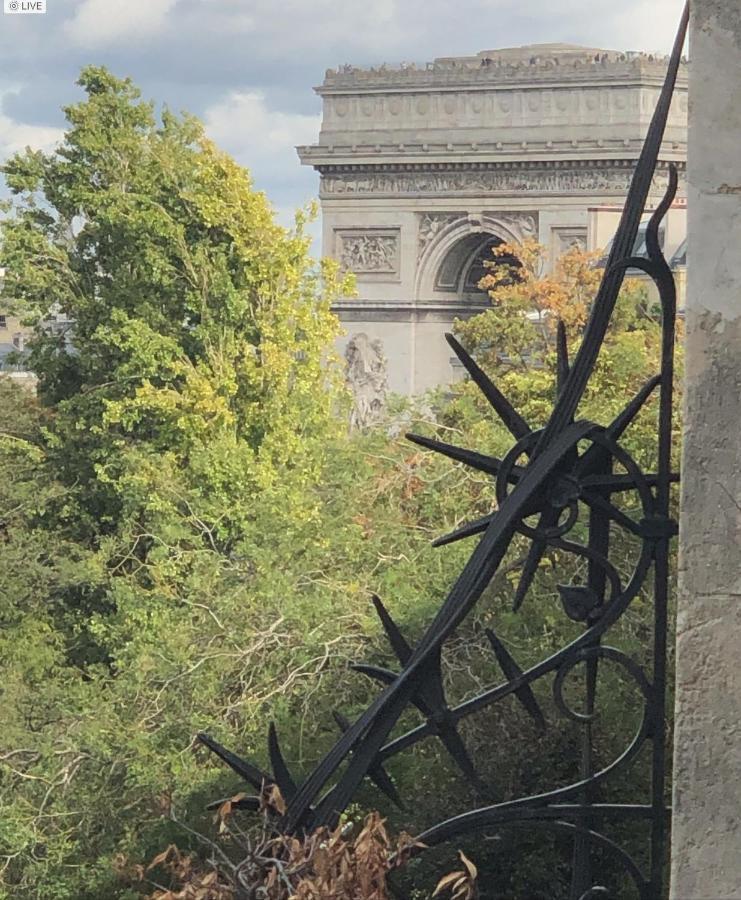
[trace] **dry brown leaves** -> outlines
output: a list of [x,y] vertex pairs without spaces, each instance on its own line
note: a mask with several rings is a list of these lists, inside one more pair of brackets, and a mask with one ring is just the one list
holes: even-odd
[[[392,900],[386,881],[389,872],[403,865],[415,849],[423,847],[404,834],[392,842],[379,813],[369,813],[361,826],[342,825],[333,830],[321,829],[303,837],[270,834],[264,829],[260,839],[253,841],[230,826],[234,805],[241,799],[238,795],[223,803],[218,812],[219,832],[232,840],[239,834],[243,837],[241,859],[232,865],[206,865],[172,845],[153,859],[147,867],[135,866],[139,884],[164,872],[170,886],[158,888],[147,900]],[[448,895],[448,900],[476,900],[477,867],[461,853],[462,868],[441,879],[432,896]],[[276,786],[266,786],[262,798],[266,821],[285,812],[285,803]]]
[[173,882],[179,886],[175,889],[161,889],[150,895],[150,900],[235,900],[235,893],[227,879],[214,869],[205,872],[200,869],[191,856],[183,853],[174,845],[170,845],[167,849],[154,858],[147,868],[146,873],[161,866],[171,877]]
[[449,891],[450,900],[475,900],[478,896],[477,884],[478,872],[476,866],[467,858],[463,852],[459,851],[459,855],[464,868],[453,872],[443,877],[438,883],[432,896],[437,897]]
[[265,900],[390,900],[385,878],[389,871],[399,863],[411,842],[407,836],[402,836],[396,846],[392,846],[383,821],[376,812],[366,818],[362,827],[354,836],[348,835],[346,827],[340,826],[332,831],[322,829],[303,839],[282,836],[273,839],[262,853],[267,865],[263,884]]

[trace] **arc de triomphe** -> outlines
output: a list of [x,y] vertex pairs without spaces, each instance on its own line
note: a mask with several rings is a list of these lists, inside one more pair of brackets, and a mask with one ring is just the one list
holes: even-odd
[[[335,257],[357,276],[358,296],[336,305],[347,332],[343,344],[362,332],[388,359],[388,388],[408,396],[457,378],[443,334],[455,319],[485,309],[486,298],[476,287],[493,244],[535,237],[549,249],[552,259],[575,241],[594,249],[611,238],[665,73],[665,58],[556,44],[487,51],[472,57],[438,59],[424,66],[330,69],[317,92],[323,97],[323,120],[318,144],[298,148],[301,161],[319,171],[324,255]],[[677,162],[683,172],[686,160],[687,72],[683,65],[655,183],[655,196],[662,194],[669,162]],[[677,216],[669,219],[666,247],[669,257],[685,238],[682,202]]]

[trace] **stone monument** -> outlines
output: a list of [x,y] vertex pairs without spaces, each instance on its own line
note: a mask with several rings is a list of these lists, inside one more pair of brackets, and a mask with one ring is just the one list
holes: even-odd
[[[614,232],[628,185],[666,70],[665,58],[560,44],[549,44],[480,52],[477,56],[438,59],[423,66],[330,69],[318,91],[323,99],[323,122],[317,145],[298,148],[301,161],[319,171],[324,252],[356,274],[359,295],[335,306],[346,330],[345,343],[359,333],[380,344],[388,366],[388,389],[410,396],[455,379],[458,371],[442,335],[456,319],[485,309],[487,298],[477,287],[494,245],[536,237],[556,257],[574,243],[601,247]],[[686,156],[687,73],[683,65],[654,184],[654,198],[664,192],[669,162],[677,162],[683,175]],[[683,228],[667,233],[669,259],[685,237]]]

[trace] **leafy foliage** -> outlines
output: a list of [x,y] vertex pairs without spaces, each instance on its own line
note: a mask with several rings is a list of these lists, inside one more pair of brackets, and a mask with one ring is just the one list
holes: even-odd
[[[332,709],[350,717],[365,707],[376,688],[347,668],[359,659],[388,665],[388,652],[368,596],[379,593],[412,643],[429,621],[469,552],[462,544],[434,551],[429,539],[492,509],[491,479],[390,436],[387,427],[348,438],[341,415],[344,401],[329,346],[337,328],[330,302],[351,289],[329,263],[318,269],[309,257],[301,219],[291,233],[276,225],[266,198],[252,190],[248,175],[208,141],[197,121],[165,113],[159,122],[130,82],[89,67],[79,79],[87,99],[67,110],[69,129],[56,154],[22,153],[4,166],[15,204],[0,225],[0,262],[8,271],[3,299],[37,325],[32,358],[41,381],[38,400],[0,381],[0,665],[4,714],[0,753],[0,897],[22,900],[130,900],[161,891],[231,890],[197,836],[214,832],[206,802],[240,788],[229,773],[194,746],[194,734],[203,729],[261,763],[267,720],[274,719],[288,763],[298,778],[335,737]],[[571,253],[551,276],[542,270],[543,248],[518,248],[526,275],[491,269],[492,308],[456,328],[460,337],[534,425],[544,422],[555,392],[554,316],[564,318],[574,352],[597,273],[587,256]],[[556,586],[567,563],[554,552],[543,563],[528,601],[516,616],[510,608],[521,548],[517,547],[470,620],[446,649],[446,686],[451,704],[500,679],[483,628],[493,625],[523,667],[560,645],[574,627],[563,615]],[[564,724],[542,696],[550,731],[542,736],[520,708],[509,704],[466,724],[464,737],[493,799],[513,798],[574,777],[578,729]],[[658,324],[645,292],[632,284],[626,291],[582,412],[606,422],[658,366]],[[394,813],[369,786],[348,818],[361,823],[367,809],[380,808],[392,831],[417,830],[474,802],[435,743],[427,740],[388,766],[402,796],[415,796],[414,808]],[[492,895],[557,898],[559,866],[567,867],[569,848],[546,836],[503,834],[465,848]],[[500,456],[511,440],[466,382],[406,412],[415,430]],[[599,758],[609,760],[634,711],[635,693],[615,675],[600,698]],[[421,858],[393,876],[411,898],[416,884],[433,885],[457,864],[443,853]],[[650,633],[650,598],[639,597],[621,627],[620,640],[641,656]],[[342,831],[326,837],[334,852],[324,871],[356,871],[358,840]],[[649,407],[625,437],[640,463],[650,466],[653,409]],[[151,884],[162,870],[136,870],[171,844],[169,885]],[[367,852],[382,866],[380,819],[367,820]],[[301,845],[291,859],[313,884],[321,876]],[[520,856],[537,842],[539,857],[509,868],[500,861]],[[75,322],[72,332],[47,327],[50,314]],[[618,785],[624,800],[641,787],[640,776]],[[229,835],[221,834],[214,845],[229,851]]]
[[[308,255],[301,222],[292,235],[276,224],[265,196],[252,190],[248,174],[205,138],[200,123],[165,112],[159,124],[132,84],[91,66],[79,78],[87,100],[65,110],[70,126],[60,147],[51,156],[30,152],[13,157],[5,166],[6,180],[18,198],[14,215],[4,221],[2,250],[8,300],[38,324],[30,362],[39,376],[39,395],[55,409],[47,446],[66,483],[75,485],[79,532],[93,539],[103,526],[115,531],[120,521],[147,512],[153,468],[176,479],[183,469],[204,499],[219,508],[218,538],[227,541],[251,514],[248,501],[257,491],[272,491],[287,469],[297,503],[302,487],[315,481],[328,432],[336,428],[332,412],[338,394],[322,358],[338,327],[329,309],[332,299],[348,289],[329,262],[318,272]],[[75,321],[66,336],[45,327],[50,315]],[[223,508],[244,501],[241,515],[224,517]],[[204,522],[215,519],[213,510],[203,508]]]

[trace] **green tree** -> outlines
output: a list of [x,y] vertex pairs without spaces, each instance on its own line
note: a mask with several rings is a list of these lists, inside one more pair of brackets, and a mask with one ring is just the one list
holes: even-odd
[[[16,196],[15,212],[2,223],[2,259],[7,271],[4,296],[38,325],[30,362],[39,377],[39,396],[55,409],[48,442],[61,478],[76,489],[78,524],[92,538],[147,504],[147,468],[187,470],[190,481],[222,508],[244,498],[241,515],[219,519],[218,536],[224,540],[250,516],[249,500],[256,491],[274,491],[279,480],[290,483],[296,503],[316,476],[328,433],[335,429],[336,379],[322,360],[338,326],[329,306],[338,293],[348,291],[329,262],[319,270],[310,258],[301,220],[293,234],[277,225],[266,197],[252,189],[249,174],[207,140],[198,121],[164,112],[160,122],[129,80],[118,80],[104,69],[88,67],[79,80],[88,97],[65,110],[69,126],[61,146],[50,156],[30,151],[12,158],[4,167],[7,183]],[[51,316],[61,315],[75,323],[65,336],[45,326]]]
[[[293,232],[278,226],[265,196],[253,190],[248,173],[208,141],[198,121],[164,112],[159,122],[132,83],[90,66],[79,78],[87,99],[67,109],[68,129],[61,145],[52,155],[26,151],[3,166],[14,202],[0,225],[0,258],[7,272],[2,301],[35,324],[31,362],[39,378],[39,404],[15,391],[7,395],[1,462],[8,487],[0,500],[5,531],[1,603],[8,653],[3,655],[8,728],[4,730],[5,879],[13,896],[72,898],[113,896],[113,852],[156,838],[169,793],[184,779],[194,794],[205,777],[182,760],[197,730],[223,719],[255,736],[262,698],[284,693],[320,666],[340,628],[332,625],[329,638],[320,628],[328,608],[309,610],[306,595],[292,602],[299,566],[282,573],[303,535],[315,534],[322,503],[314,487],[344,426],[340,415],[344,399],[329,345],[339,326],[330,309],[332,299],[352,288],[331,263],[318,265],[310,258],[301,215]],[[66,334],[48,324],[53,317],[73,323]]]

